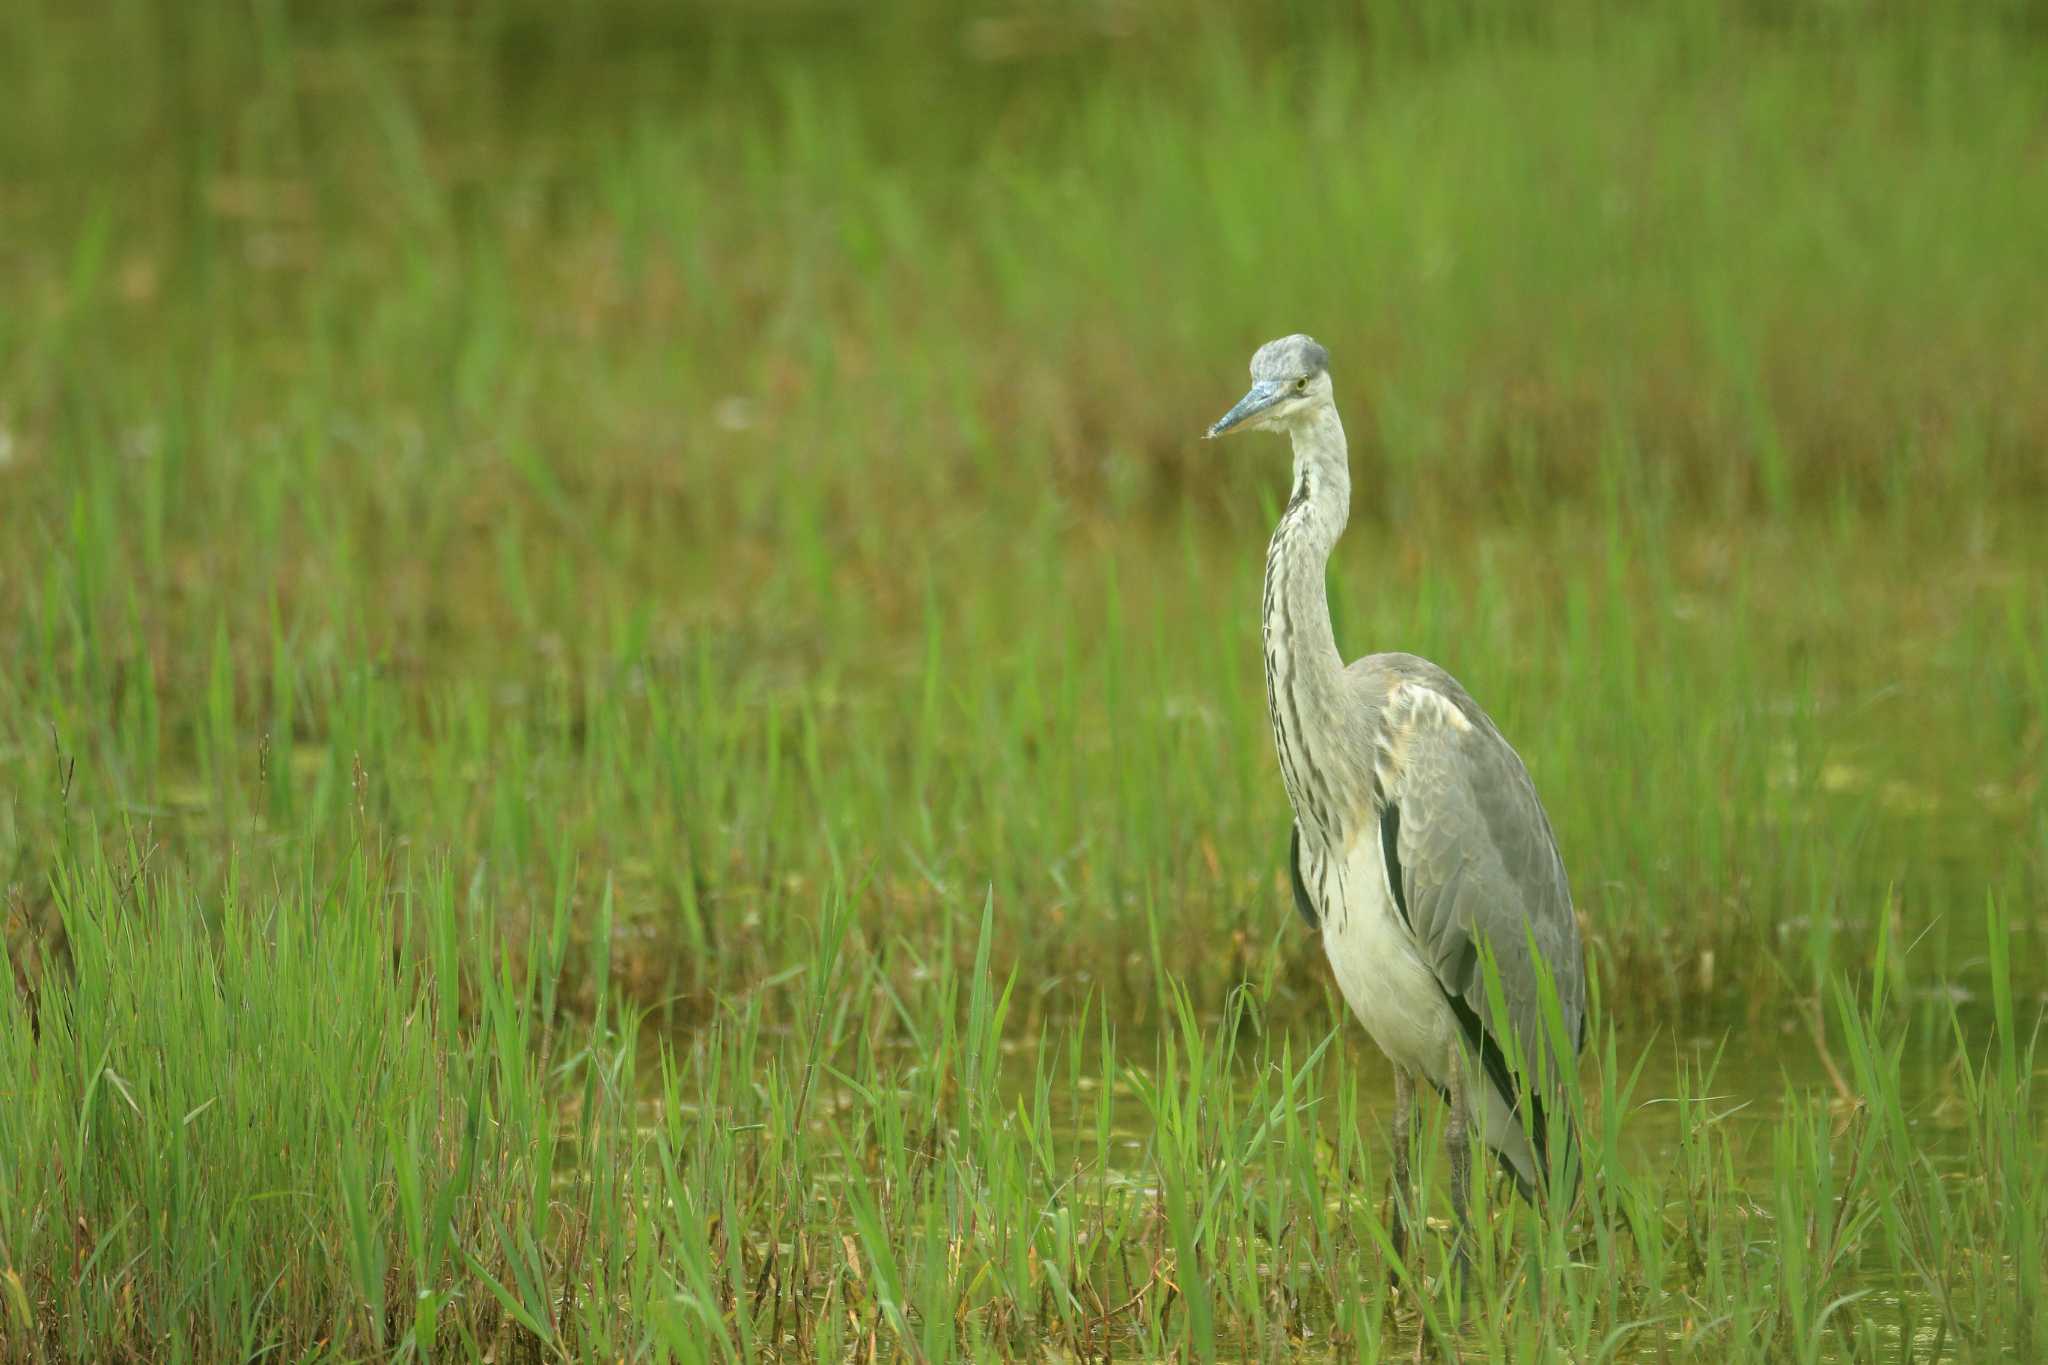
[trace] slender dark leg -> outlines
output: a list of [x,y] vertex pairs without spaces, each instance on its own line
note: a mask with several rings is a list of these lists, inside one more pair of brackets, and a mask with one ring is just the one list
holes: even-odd
[[[1412,1138],[1412,1120],[1415,1109],[1413,1078],[1406,1069],[1396,1065],[1394,1069],[1395,1085],[1395,1105],[1391,1131],[1392,1153],[1390,1212],[1388,1223],[1391,1244],[1396,1257],[1406,1259],[1409,1225],[1414,1207],[1410,1165]],[[1391,1281],[1399,1279],[1390,1265],[1389,1277]]]
[[1470,1277],[1470,1155],[1465,1098],[1466,1080],[1463,1058],[1454,1056],[1448,1069],[1449,1082],[1448,1089],[1449,1113],[1446,1126],[1446,1144],[1449,1168],[1450,1192],[1456,1227],[1455,1272],[1461,1280]]

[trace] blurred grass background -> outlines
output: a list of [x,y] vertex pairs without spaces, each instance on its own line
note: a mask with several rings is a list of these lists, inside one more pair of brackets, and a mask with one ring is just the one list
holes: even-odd
[[2041,250],[2048,67],[2030,8],[1285,7],[1261,20],[1094,3],[983,10],[612,6],[567,15],[510,1],[476,5],[20,5],[8,17],[0,333],[0,619],[7,621],[0,856],[14,918],[33,917],[65,857],[140,825],[155,869],[214,884],[232,857],[262,875],[351,856],[359,820],[517,901],[545,895],[569,867],[618,878],[646,1000],[759,977],[828,873],[873,864],[872,923],[903,932],[993,885],[1018,960],[1116,981],[1143,901],[1178,923],[1169,965],[1220,991],[1284,927],[1283,830],[1254,656],[1256,577],[1285,453],[1198,444],[1258,340],[1298,327],[1331,346],[1354,445],[1358,512],[1332,573],[1346,649],[1409,648],[1443,661],[1495,710],[1547,793],[1603,962],[1652,966],[1675,1000],[1731,962],[1863,928],[1889,887],[1918,922],[1989,889],[2038,906],[2048,834],[2041,807],[2048,319]]
[[907,1005],[873,1020],[900,1033],[935,979],[949,1011],[985,899],[997,976],[1017,972],[1013,1042],[1096,1002],[1132,1038],[1175,1024],[1168,974],[1208,1019],[1249,979],[1280,1027],[1331,1017],[1320,947],[1293,922],[1256,643],[1260,553],[1285,485],[1279,444],[1201,445],[1260,340],[1305,329],[1328,344],[1352,444],[1357,506],[1330,575],[1343,648],[1428,654],[1480,696],[1527,759],[1559,832],[1597,971],[1631,1027],[1766,1016],[1866,967],[1880,928],[1914,949],[1891,969],[1930,999],[1982,990],[1987,896],[2003,907],[2024,994],[2048,945],[2048,573],[2048,256],[2048,17],[2034,4],[1214,6],[1090,3],[954,6],[150,3],[25,1],[0,28],[0,873],[21,1030],[83,932],[111,999],[204,964],[161,956],[189,935],[242,945],[250,906],[420,935],[446,1018],[490,1007],[499,955],[548,969],[547,1015],[601,1020],[607,991],[677,1036],[796,980],[824,906],[850,901],[853,942]]

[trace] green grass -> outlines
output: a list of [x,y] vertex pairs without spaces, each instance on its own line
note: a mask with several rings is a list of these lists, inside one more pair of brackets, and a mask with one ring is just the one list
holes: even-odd
[[[1172,1024],[1135,1045],[1094,1008],[1056,1028],[1022,1026],[1018,977],[994,967],[994,907],[942,942],[866,944],[841,909],[829,907],[786,978],[721,1002],[717,1017],[641,1077],[632,1019],[615,1012],[601,964],[589,1022],[561,1022],[551,1006],[570,960],[567,900],[515,970],[491,941],[463,943],[460,889],[429,871],[408,895],[376,876],[227,906],[218,934],[200,904],[95,863],[64,889],[78,984],[44,1005],[39,1041],[18,1019],[5,1035],[8,1075],[25,1088],[0,1115],[8,1152],[39,1154],[8,1194],[7,1344],[15,1358],[349,1356],[842,1359],[874,1349],[929,1360],[1082,1355],[1371,1356],[1413,1341],[1504,1358],[1922,1359],[2028,1357],[2048,1330],[2038,1298],[2048,1171],[2035,1106],[2036,1035],[2019,1021],[2004,951],[1989,963],[1994,1025],[1981,1045],[1951,1007],[1941,1164],[1905,1104],[1906,1019],[1882,967],[1868,997],[1831,993],[1855,1102],[1789,1092],[1775,1121],[1740,1123],[1712,1065],[1680,1064],[1661,1119],[1644,1102],[1660,1049],[1631,1054],[1608,1030],[1591,1050],[1583,1132],[1587,1195],[1571,1221],[1542,1222],[1518,1202],[1494,1207],[1463,1308],[1423,1286],[1443,1272],[1444,1225],[1393,1278],[1381,1208],[1383,1132],[1338,1018],[1301,1031],[1271,1028],[1272,980],[1246,982],[1221,1020],[1204,1024],[1184,990],[1168,990]],[[1433,1125],[1422,1144],[1424,1188],[1442,1188]],[[1643,1127],[1659,1132],[1659,1159],[1645,1160]]]
[[[2036,1045],[2048,944],[2048,740],[2047,355],[2048,53],[2028,12],[1440,7],[1235,20],[1077,7],[871,20],[625,6],[572,17],[510,0],[352,16],[297,6],[16,5],[0,26],[0,464],[0,891],[16,988],[0,1000],[0,1359],[463,1356],[738,1358],[1361,1355],[1430,1340],[1505,1358],[2030,1358],[2047,1215]],[[1331,346],[1359,495],[1330,579],[1342,645],[1433,656],[1484,700],[1529,762],[1565,849],[1601,995],[1584,1208],[1553,1228],[1496,1206],[1471,1304],[1385,1287],[1383,1074],[1292,916],[1256,640],[1260,551],[1285,484],[1279,445],[1203,446],[1259,340],[1304,328]]]

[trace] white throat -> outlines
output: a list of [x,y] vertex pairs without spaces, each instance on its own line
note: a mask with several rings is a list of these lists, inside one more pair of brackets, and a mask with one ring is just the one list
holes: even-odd
[[1304,837],[1327,849],[1337,845],[1357,817],[1339,800],[1337,793],[1364,789],[1349,779],[1369,769],[1370,755],[1351,755],[1329,737],[1344,734],[1342,661],[1334,639],[1324,577],[1329,553],[1348,522],[1350,487],[1346,438],[1334,405],[1324,401],[1290,424],[1294,456],[1291,498],[1269,545],[1265,575],[1262,620],[1269,711],[1283,776]]

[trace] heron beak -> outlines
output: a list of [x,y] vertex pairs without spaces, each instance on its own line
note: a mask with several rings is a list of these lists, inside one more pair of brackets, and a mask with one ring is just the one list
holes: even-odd
[[1208,429],[1204,439],[1212,439],[1227,433],[1277,403],[1289,393],[1289,386],[1282,380],[1262,380],[1255,383],[1243,399]]

